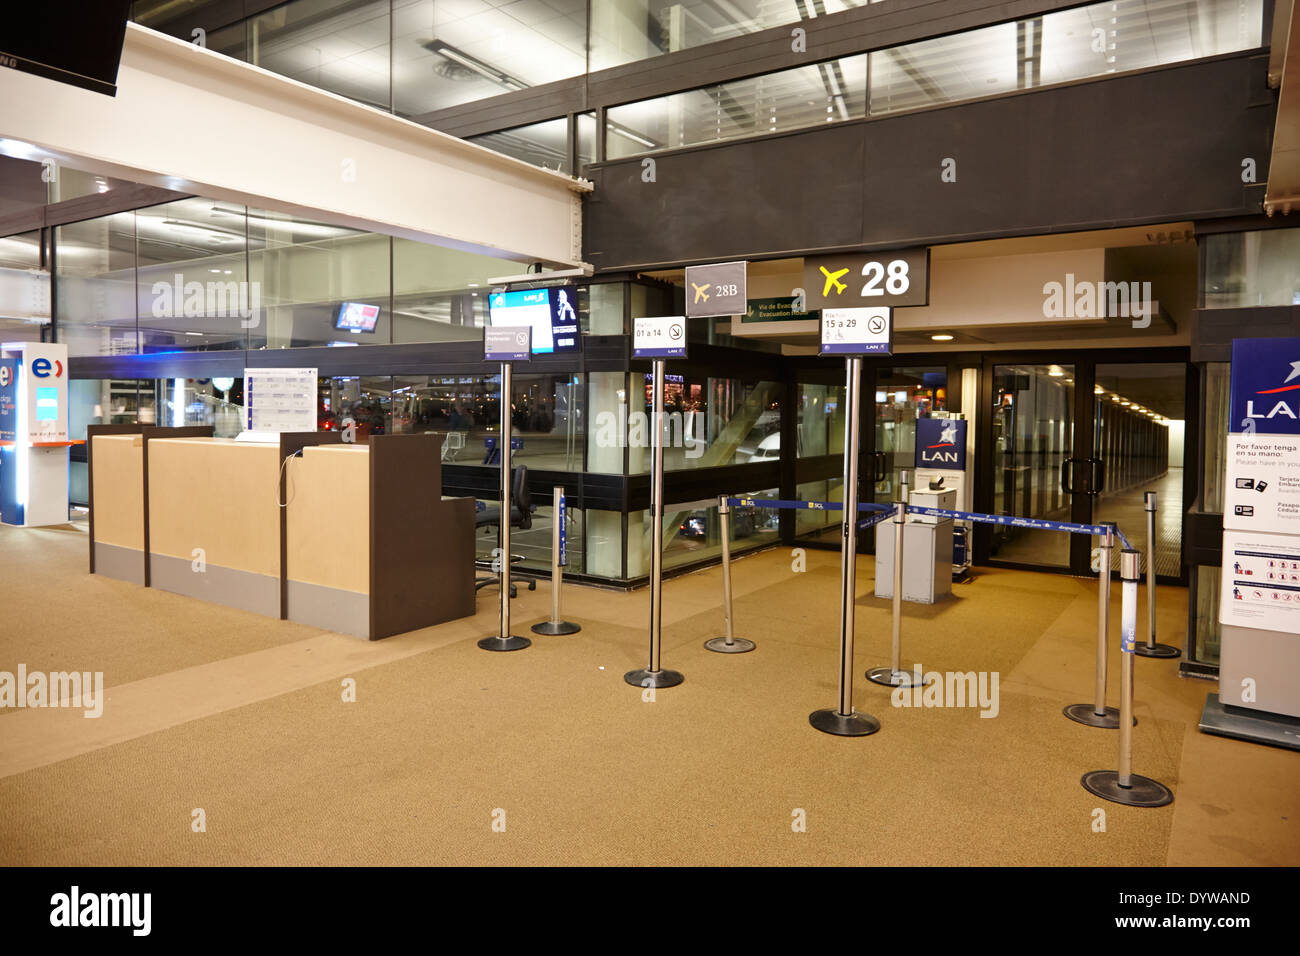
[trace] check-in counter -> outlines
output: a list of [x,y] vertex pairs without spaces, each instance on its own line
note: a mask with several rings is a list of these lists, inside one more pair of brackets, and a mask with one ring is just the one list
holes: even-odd
[[342,444],[337,433],[285,433],[277,444],[235,441],[145,426],[137,433],[91,435],[90,465],[92,494],[91,571],[198,598],[371,639],[376,639],[474,614],[474,500],[441,498],[441,434],[373,436],[366,445]]

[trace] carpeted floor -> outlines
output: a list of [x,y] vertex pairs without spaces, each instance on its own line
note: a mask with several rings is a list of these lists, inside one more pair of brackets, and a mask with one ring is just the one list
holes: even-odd
[[[102,669],[109,690],[102,718],[64,709],[0,710],[0,864],[1010,864],[1298,864],[1300,856],[1300,754],[1198,734],[1194,725],[1210,683],[1178,679],[1176,662],[1138,659],[1134,769],[1172,786],[1173,806],[1141,811],[1098,801],[1078,784],[1084,771],[1115,767],[1116,734],[1068,722],[1060,707],[1092,696],[1096,585],[1062,576],[984,569],[940,606],[905,605],[904,666],[1000,674],[997,717],[982,719],[978,708],[899,708],[861,673],[889,660],[889,603],[872,597],[872,560],[860,560],[854,703],[884,725],[868,739],[829,738],[808,726],[808,712],[837,704],[838,555],[808,551],[806,573],[793,573],[789,551],[772,550],[735,563],[736,631],[759,644],[752,654],[729,656],[706,652],[701,642],[722,632],[716,568],[667,582],[663,663],[686,673],[686,683],[645,698],[621,676],[646,662],[648,595],[566,588],[565,616],[584,625],[577,636],[535,637],[531,649],[506,655],[481,652],[473,641],[496,630],[496,592],[483,591],[475,618],[371,643],[86,574],[84,531],[0,529],[0,578],[4,583],[0,670]],[[1186,591],[1161,589],[1158,634],[1173,643],[1185,627]],[[515,634],[548,615],[548,584],[514,602]],[[356,703],[343,702],[344,679],[356,680]],[[193,832],[194,810],[202,809],[207,831]],[[1118,686],[1117,652],[1112,655],[1112,702]],[[1105,811],[1105,831],[1095,832],[1098,807]]]

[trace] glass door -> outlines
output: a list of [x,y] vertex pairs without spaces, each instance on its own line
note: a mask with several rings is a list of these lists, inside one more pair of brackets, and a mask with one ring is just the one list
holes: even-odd
[[[1184,509],[1184,444],[1187,364],[1180,362],[1133,364],[1100,364],[1096,366],[1093,409],[1093,458],[1100,462],[1101,485],[1092,499],[1092,520],[1116,522],[1141,556],[1141,574],[1147,574],[1148,538],[1144,499],[1147,492],[1155,492],[1156,576],[1173,580],[1181,577],[1181,534]],[[1118,571],[1119,553],[1113,554],[1112,569]]]
[[[870,472],[870,480],[863,480],[864,499],[884,504],[891,504],[898,498],[901,472],[906,469],[910,474],[915,467],[917,420],[946,409],[947,368],[943,366],[927,367],[887,367],[874,369],[874,382],[864,373],[864,394],[861,408],[864,434],[862,443],[864,454],[861,465],[865,479]],[[867,498],[866,488],[873,488],[872,498]]]
[[[986,365],[992,380],[991,424],[992,428],[991,470],[993,514],[1063,521],[1079,520],[1075,512],[1088,507],[1076,499],[1085,496],[1077,461],[1073,456],[1075,439],[1075,365],[1025,364]],[[989,557],[992,562],[1056,569],[1072,568],[1072,535],[1036,529],[992,525]]]

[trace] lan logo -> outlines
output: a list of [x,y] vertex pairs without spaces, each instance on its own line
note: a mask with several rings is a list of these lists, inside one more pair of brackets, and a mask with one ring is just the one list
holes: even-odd
[[954,422],[948,421],[942,427],[938,443],[927,446],[929,448],[950,447],[955,445],[957,438],[957,428]]
[[847,288],[846,284],[837,280],[850,271],[847,267],[833,273],[829,272],[825,266],[820,266],[820,270],[826,279],[823,290],[823,298],[829,297],[832,286],[834,286],[836,291],[836,295],[841,294]]

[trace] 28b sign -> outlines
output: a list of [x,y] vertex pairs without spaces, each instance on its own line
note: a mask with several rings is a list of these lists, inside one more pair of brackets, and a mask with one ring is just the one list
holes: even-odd
[[849,253],[806,257],[803,278],[807,310],[825,308],[851,308],[871,306],[916,306],[928,304],[928,281],[929,249],[923,247],[879,253]]

